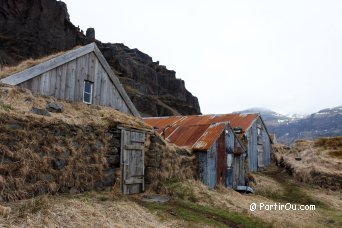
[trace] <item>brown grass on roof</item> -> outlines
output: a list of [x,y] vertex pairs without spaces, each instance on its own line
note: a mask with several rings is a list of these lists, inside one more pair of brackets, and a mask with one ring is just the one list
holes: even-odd
[[[0,79],[2,79],[6,77],[25,70],[29,68],[44,62],[59,56],[65,54],[66,52],[67,51],[63,51],[56,53],[37,59],[33,59],[31,58],[23,61],[17,65],[15,66],[6,66],[1,69],[0,67]],[[73,50],[78,48],[81,46],[77,46],[72,49]]]

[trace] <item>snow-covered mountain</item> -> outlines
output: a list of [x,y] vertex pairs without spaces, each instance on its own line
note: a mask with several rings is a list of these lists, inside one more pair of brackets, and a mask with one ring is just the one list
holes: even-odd
[[311,140],[318,137],[342,136],[342,106],[338,107],[324,109],[310,115],[297,115],[293,114],[289,115],[284,115],[280,114],[268,109],[262,108],[253,108],[241,111],[238,113],[260,113],[267,126],[270,133],[275,133],[277,137],[279,143],[290,144],[298,139],[309,139]]

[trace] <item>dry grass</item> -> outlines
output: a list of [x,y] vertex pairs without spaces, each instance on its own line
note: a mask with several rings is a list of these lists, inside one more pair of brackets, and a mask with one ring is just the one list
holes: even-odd
[[12,211],[7,218],[0,218],[0,226],[31,227],[172,227],[181,225],[181,221],[162,221],[155,215],[151,213],[146,209],[130,200],[125,198],[117,199],[112,199],[110,192],[93,192],[92,193],[82,194],[72,198],[57,196],[40,197],[36,199],[26,200],[8,204]]
[[[6,66],[1,69],[0,67],[0,79],[4,78],[13,74],[17,73],[34,66],[49,60],[64,54],[67,52],[63,51],[61,52],[55,53],[45,57],[43,57],[39,59],[33,59],[31,58],[23,61],[16,66],[6,67],[8,66]],[[80,47],[79,45],[72,49],[76,49]]]
[[[340,146],[341,141],[341,137],[337,138],[333,138],[331,142],[329,139],[320,139],[315,142],[302,140],[296,142],[290,149],[286,149],[283,146],[279,145],[275,147],[276,152],[275,154],[275,158],[278,163],[286,168],[288,172],[294,176],[298,180],[305,183],[308,183],[317,185],[335,190],[342,190],[342,160],[337,156],[331,156],[331,153],[342,149]],[[300,158],[302,160],[296,160],[296,158]]]
[[186,180],[195,178],[196,172],[196,167],[195,156],[189,149],[185,148],[181,148],[167,142],[156,134],[150,136],[150,144],[145,146],[149,147],[146,152],[146,162],[148,179],[151,179],[150,189],[157,192],[161,192],[165,193],[165,184],[170,182]]
[[[121,124],[130,127],[141,129],[151,130],[150,126],[145,125],[141,119],[128,115],[126,115],[109,107],[98,106],[94,105],[89,105],[82,103],[69,102],[62,100],[58,100],[54,97],[34,96],[29,90],[19,87],[3,85],[0,84],[0,113],[6,113],[12,116],[17,116],[31,118],[31,117],[36,118],[38,117],[47,122],[51,122],[62,121],[67,124],[76,125],[87,125],[108,126],[117,124]],[[65,110],[63,113],[51,113],[51,117],[39,116],[31,113],[32,107],[45,108],[47,103],[52,101],[56,101],[63,105]]]
[[314,146],[316,148],[327,152],[327,155],[340,159],[342,159],[342,135],[341,137],[323,138],[321,138],[315,141]]
[[267,176],[263,175],[262,175],[259,173],[254,173],[253,175],[255,179],[255,184],[252,185],[252,186],[257,194],[271,197],[272,198],[274,196],[281,195],[284,193],[284,189],[283,186],[273,179]]
[[[172,215],[173,212],[167,216],[150,211],[135,202],[141,200],[142,195],[131,197],[116,197],[112,192],[89,192],[73,196],[45,196],[32,199],[19,201],[5,204],[6,208],[10,208],[10,212],[4,217],[0,218],[0,226],[37,227],[201,227],[196,223],[186,222]],[[248,217],[255,217],[273,225],[275,227],[322,227],[327,225],[327,221],[335,220],[332,226],[339,224],[337,219],[338,213],[341,209],[341,195],[334,192],[329,192],[304,188],[307,193],[321,200],[326,204],[333,203],[328,211],[317,207],[316,211],[275,211],[257,210],[253,212],[248,211],[250,203],[258,203],[273,204],[280,201],[273,200],[259,195],[249,195],[241,194],[230,189],[222,188],[212,190],[198,181],[192,180],[188,180],[165,185],[166,191],[175,198],[183,199],[185,201],[179,201],[186,203],[192,196],[196,197],[194,206],[198,205],[213,209],[217,208],[222,212],[232,212]],[[279,188],[277,181],[273,180],[271,186]],[[267,181],[269,177],[263,176],[260,180]],[[259,179],[258,174],[255,179]]]
[[316,147],[320,147],[332,149],[338,149],[342,147],[342,136],[339,137],[326,138],[322,138],[318,139],[314,142],[314,146]]

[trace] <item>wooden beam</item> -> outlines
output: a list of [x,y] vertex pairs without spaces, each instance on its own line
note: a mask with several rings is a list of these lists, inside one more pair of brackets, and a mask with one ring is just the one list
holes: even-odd
[[125,144],[124,149],[129,150],[141,150],[139,151],[144,150],[144,146],[142,145],[126,145]]
[[21,83],[31,79],[42,74],[59,66],[71,61],[75,59],[91,52],[94,50],[95,43],[92,43],[74,50],[72,50],[62,55],[49,60],[32,67],[25,70],[12,75],[0,80],[0,82],[11,85],[17,85]]
[[142,178],[132,178],[134,177],[130,178],[126,180],[124,180],[124,184],[128,185],[137,184],[142,184],[144,183],[144,179]]

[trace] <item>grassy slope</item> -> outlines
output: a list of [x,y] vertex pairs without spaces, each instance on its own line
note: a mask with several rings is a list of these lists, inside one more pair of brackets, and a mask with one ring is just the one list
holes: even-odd
[[[4,206],[11,208],[11,212],[0,219],[0,226],[23,226],[27,227],[60,226],[76,227],[83,226],[122,227],[126,225],[130,227],[263,227],[337,227],[342,225],[341,214],[342,207],[341,194],[321,189],[316,189],[298,182],[283,172],[279,172],[275,166],[263,173],[255,175],[256,179],[273,183],[266,187],[274,186],[279,195],[269,195],[263,186],[257,186],[258,194],[252,195],[244,195],[228,189],[220,188],[216,190],[211,190],[197,181],[188,181],[182,182],[172,181],[163,183],[164,188],[161,193],[168,192],[171,196],[171,200],[164,204],[146,202],[142,200],[143,195],[127,196],[119,196],[109,192],[89,192],[77,195],[44,196],[35,198],[31,200],[24,200],[5,204]],[[273,203],[277,202],[286,203],[313,204],[317,207],[316,211],[262,211],[250,212],[248,208],[251,202]]]

